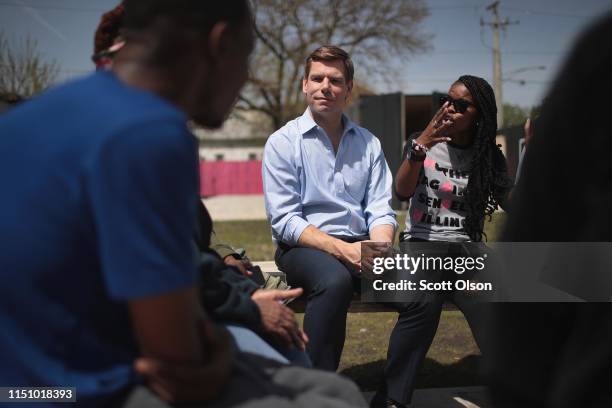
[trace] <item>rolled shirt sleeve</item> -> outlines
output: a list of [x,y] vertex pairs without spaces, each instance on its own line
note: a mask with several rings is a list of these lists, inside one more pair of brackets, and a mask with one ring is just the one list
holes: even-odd
[[303,231],[309,224],[302,216],[302,205],[301,188],[298,171],[293,160],[293,145],[282,129],[270,136],[265,146],[262,169],[266,213],[271,226],[274,240],[283,242],[290,245],[296,245]]
[[368,181],[366,193],[364,198],[366,222],[369,233],[375,227],[379,225],[391,225],[396,229],[398,225],[395,218],[395,213],[391,206],[392,192],[392,185],[393,179],[382,149],[379,140],[374,137],[373,150],[373,161]]

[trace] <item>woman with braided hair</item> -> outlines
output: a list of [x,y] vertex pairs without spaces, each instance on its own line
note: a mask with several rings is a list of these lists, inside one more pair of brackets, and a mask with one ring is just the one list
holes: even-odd
[[[396,194],[402,199],[410,202],[405,231],[400,236],[403,249],[423,251],[429,256],[458,257],[476,257],[487,249],[482,243],[484,219],[504,204],[512,184],[507,175],[505,159],[495,140],[497,127],[495,95],[491,87],[483,78],[464,75],[451,85],[447,95],[441,98],[442,105],[424,131],[411,138],[404,151],[404,160],[397,173],[395,183]],[[418,300],[394,305],[401,312],[390,339],[383,383],[372,403],[372,407],[401,407],[410,402],[416,374],[435,335],[444,300],[454,302],[465,315],[480,349],[486,349],[484,335],[486,308],[475,293],[459,290],[451,290],[423,292]],[[455,281],[474,277],[468,273],[459,275],[453,271],[427,271],[428,281]],[[469,247],[465,242],[477,242]]]
[[[483,223],[486,216],[490,216],[503,203],[511,185],[507,175],[505,159],[495,141],[497,126],[495,97],[491,86],[482,78],[464,74],[452,85],[447,96],[441,97],[443,104],[425,130],[407,144],[405,158],[396,176],[395,187],[399,197],[410,201],[410,210],[402,240],[415,239],[430,241],[448,241],[453,242],[470,241],[481,242],[483,237]],[[441,199],[439,205],[428,205],[428,197]]]

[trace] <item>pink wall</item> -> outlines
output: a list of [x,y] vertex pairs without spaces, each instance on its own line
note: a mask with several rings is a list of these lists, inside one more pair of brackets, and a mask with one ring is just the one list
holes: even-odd
[[250,194],[263,194],[263,190],[261,174],[261,161],[253,160],[249,161],[200,161],[200,192],[201,196],[227,195]]

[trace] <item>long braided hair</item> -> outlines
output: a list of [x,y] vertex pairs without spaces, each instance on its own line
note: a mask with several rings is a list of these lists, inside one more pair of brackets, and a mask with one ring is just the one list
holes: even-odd
[[464,194],[467,207],[464,229],[472,241],[481,241],[484,234],[483,227],[483,219],[488,216],[490,220],[492,214],[510,189],[512,184],[507,174],[507,168],[505,158],[496,143],[497,119],[497,110],[494,91],[487,81],[479,77],[468,75],[462,75],[455,83],[462,83],[469,90],[475,105],[478,110],[478,118],[476,123],[472,149],[474,149],[469,180]]

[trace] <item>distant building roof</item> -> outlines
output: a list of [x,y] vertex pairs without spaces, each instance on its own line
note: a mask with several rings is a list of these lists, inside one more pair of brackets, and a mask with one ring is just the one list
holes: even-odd
[[225,147],[229,148],[236,147],[262,147],[265,145],[267,138],[246,138],[242,139],[199,139],[199,147]]

